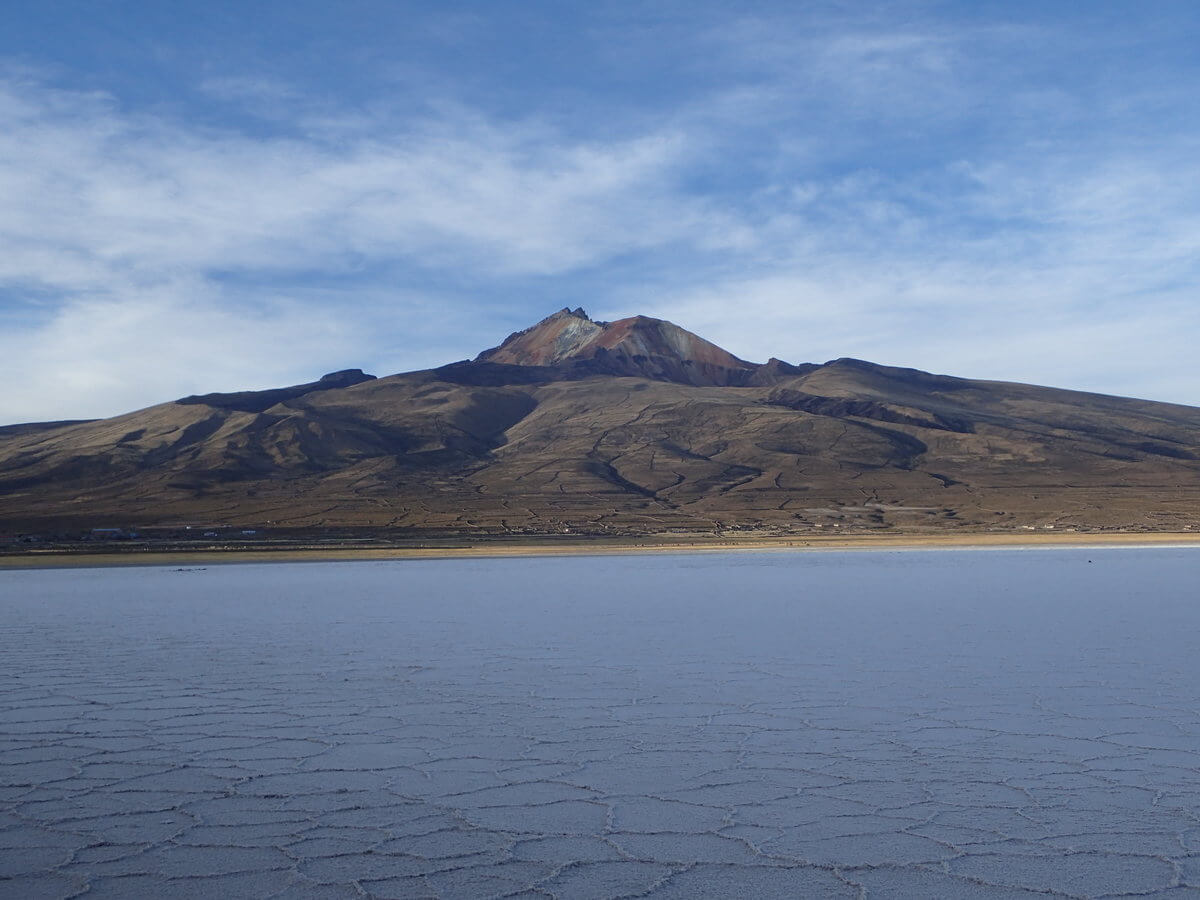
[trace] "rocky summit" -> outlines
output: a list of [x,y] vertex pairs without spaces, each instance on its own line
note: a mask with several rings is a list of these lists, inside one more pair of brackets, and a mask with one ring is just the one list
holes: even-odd
[[474,361],[523,366],[555,367],[579,374],[640,376],[692,385],[732,386],[749,383],[762,367],[739,359],[721,348],[669,322],[643,316],[636,316],[610,323],[592,321],[582,309],[564,309],[528,329],[511,335],[498,347],[482,352]]
[[0,428],[0,531],[16,534],[87,534],[93,529],[351,530],[413,536],[694,534],[739,531],[784,535],[872,532],[920,533],[1067,530],[1181,531],[1200,528],[1200,408],[1009,383],[972,380],[842,358],[821,364],[751,363],[670,322],[638,315],[612,322],[592,321],[582,309],[563,309],[469,361],[377,379],[353,368],[292,388],[196,395],[101,421],[36,423]]

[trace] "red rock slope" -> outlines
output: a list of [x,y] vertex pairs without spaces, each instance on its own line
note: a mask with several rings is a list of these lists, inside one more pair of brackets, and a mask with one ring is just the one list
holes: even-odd
[[632,375],[696,385],[724,386],[746,383],[761,366],[742,360],[710,342],[670,322],[643,316],[636,316],[609,323],[592,321],[582,309],[563,309],[526,330],[511,335],[498,347],[481,353],[475,361],[521,366],[569,366],[602,374]]

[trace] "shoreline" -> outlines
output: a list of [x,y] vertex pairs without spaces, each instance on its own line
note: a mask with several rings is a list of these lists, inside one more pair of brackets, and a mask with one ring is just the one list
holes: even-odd
[[640,539],[595,539],[591,541],[553,542],[535,538],[526,541],[450,540],[422,545],[373,548],[297,546],[268,549],[247,545],[245,549],[217,548],[192,550],[152,549],[106,552],[50,549],[0,556],[0,570],[242,564],[272,562],[317,562],[386,560],[635,555],[659,553],[708,553],[760,551],[794,551],[801,552],[878,550],[1013,549],[1177,547],[1200,546],[1200,533],[1086,533],[1074,532],[1057,534],[865,535],[790,537],[725,537],[706,540],[652,536]]

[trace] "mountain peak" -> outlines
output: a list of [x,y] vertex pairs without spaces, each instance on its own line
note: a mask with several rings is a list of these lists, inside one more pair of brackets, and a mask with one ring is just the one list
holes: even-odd
[[699,385],[724,385],[744,382],[757,366],[740,359],[712,343],[668,321],[640,315],[609,322],[592,321],[582,309],[564,308],[525,330],[512,334],[499,346],[481,353],[475,361],[522,366],[565,366],[598,374],[632,375]]
[[512,334],[498,347],[480,353],[476,360],[514,365],[533,366],[547,366],[557,364],[576,355],[594,338],[604,330],[605,324],[593,322],[581,307],[574,310],[564,308],[529,328]]

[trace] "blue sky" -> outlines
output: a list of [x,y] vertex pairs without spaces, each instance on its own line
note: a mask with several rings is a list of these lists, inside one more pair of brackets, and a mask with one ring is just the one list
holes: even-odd
[[196,392],[281,386],[349,366],[384,375],[466,358],[565,305],[606,320],[639,313],[670,319],[751,360],[823,361],[845,355],[971,377],[1021,381],[1200,405],[1200,8],[1193,3],[852,2],[716,3],[115,2],[9,3],[0,15],[0,377],[0,422],[111,415]]

